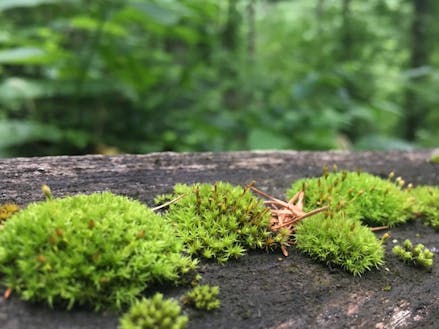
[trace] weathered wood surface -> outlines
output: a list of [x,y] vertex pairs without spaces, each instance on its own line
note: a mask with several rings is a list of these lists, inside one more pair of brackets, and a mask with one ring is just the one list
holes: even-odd
[[237,184],[246,184],[253,180],[257,181],[258,186],[281,196],[294,180],[303,177],[320,175],[324,165],[331,166],[335,164],[340,168],[354,170],[359,169],[385,176],[391,171],[406,178],[415,184],[439,184],[439,167],[428,162],[432,151],[412,152],[297,152],[293,151],[275,152],[192,153],[158,153],[143,155],[102,156],[98,155],[67,157],[14,158],[0,160],[0,202],[11,201],[21,204],[41,200],[40,184],[48,184],[57,196],[76,193],[109,190],[149,202],[153,196],[169,191],[175,183],[211,182],[222,180]]
[[[285,259],[278,253],[255,252],[237,261],[225,265],[207,264],[201,267],[203,277],[208,283],[221,285],[222,309],[211,314],[191,313],[189,328],[268,328],[272,329],[328,327],[335,328],[435,328],[439,319],[439,279],[438,258],[431,273],[419,271],[391,259],[381,271],[373,271],[361,278],[354,278],[340,270],[329,269],[323,264],[317,264],[291,249],[291,256]],[[221,153],[162,153],[139,155],[18,158],[0,160],[0,202],[15,202],[24,206],[29,202],[42,200],[40,185],[48,184],[56,196],[107,190],[132,197],[151,205],[154,196],[171,191],[174,183],[212,182],[222,180],[237,184],[246,184],[255,179],[258,187],[281,198],[286,189],[298,178],[320,175],[324,165],[353,170],[359,169],[385,177],[392,171],[414,184],[426,184],[439,185],[439,165],[430,163],[431,150],[411,152],[243,152]],[[82,310],[68,312],[25,304],[14,296],[8,300],[0,299],[0,328],[11,329],[90,328],[117,328],[117,314],[96,314]],[[418,223],[392,230],[392,235],[400,239],[418,236],[418,240],[430,247],[438,248],[439,235]],[[181,290],[170,290],[169,295],[178,296]],[[390,293],[382,289],[387,286],[393,287]],[[388,253],[392,246],[387,246]]]

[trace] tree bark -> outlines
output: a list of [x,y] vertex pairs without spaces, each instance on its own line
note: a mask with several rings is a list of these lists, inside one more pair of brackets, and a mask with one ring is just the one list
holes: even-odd
[[[408,65],[408,70],[414,70],[430,64],[431,46],[429,40],[429,18],[432,8],[432,4],[430,0],[413,0],[413,18],[410,33],[410,57]],[[427,106],[417,90],[426,80],[426,75],[422,75],[413,78],[408,84],[405,95],[405,114],[403,124],[403,137],[409,141],[414,142],[418,131],[423,125],[423,118],[427,115],[428,111]]]

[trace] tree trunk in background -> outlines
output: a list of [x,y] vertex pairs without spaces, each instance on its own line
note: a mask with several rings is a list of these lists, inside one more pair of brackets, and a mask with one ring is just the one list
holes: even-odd
[[[432,0],[413,0],[413,18],[411,26],[410,45],[410,56],[408,69],[411,70],[429,65],[430,60],[431,46],[429,40],[429,16],[432,9]],[[417,90],[426,78],[425,74],[420,76],[412,78],[406,89],[405,98],[405,114],[402,125],[403,131],[403,138],[409,141],[415,141],[417,131],[422,126],[423,118],[428,114],[428,108]]]
[[352,58],[352,49],[353,41],[351,25],[351,0],[342,0],[342,20],[341,43],[341,52],[340,57],[341,61],[350,61]]
[[255,52],[256,48],[256,42],[255,9],[255,0],[250,0],[248,3],[247,7],[248,27],[247,39],[247,44],[248,60],[251,65],[254,61]]
[[227,21],[224,28],[222,37],[224,46],[226,50],[232,51],[236,50],[237,46],[239,43],[239,30],[241,22],[241,17],[240,13],[238,9],[238,4],[239,0],[228,0],[228,8]]

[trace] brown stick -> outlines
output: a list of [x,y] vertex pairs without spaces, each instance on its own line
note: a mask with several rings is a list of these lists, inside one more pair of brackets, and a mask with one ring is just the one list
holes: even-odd
[[369,229],[373,232],[387,229],[389,228],[388,224],[387,226],[372,227]]

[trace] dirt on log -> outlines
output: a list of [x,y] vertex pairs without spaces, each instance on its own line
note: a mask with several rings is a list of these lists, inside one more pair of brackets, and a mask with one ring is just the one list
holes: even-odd
[[[237,260],[221,265],[214,263],[202,263],[200,269],[204,283],[220,286],[221,309],[211,312],[204,312],[185,309],[190,318],[188,328],[262,328],[267,329],[314,328],[439,328],[439,234],[417,221],[391,229],[392,238],[386,245],[386,263],[381,269],[371,271],[360,277],[355,277],[337,268],[314,262],[291,247],[289,257],[283,257],[280,251],[255,251]],[[175,183],[215,182],[220,180],[243,185],[255,180],[260,189],[281,198],[295,180],[305,177],[319,176],[324,165],[350,170],[361,170],[385,177],[392,171],[415,185],[424,184],[439,185],[439,165],[430,163],[431,150],[411,152],[244,152],[222,153],[161,153],[141,155],[18,158],[0,160],[0,203],[11,202],[24,206],[30,202],[42,200],[40,185],[48,184],[56,197],[107,190],[134,198],[150,205],[156,195],[170,192]],[[67,311],[22,302],[13,294],[9,299],[0,298],[0,329],[117,329],[119,314],[94,312],[82,309]],[[409,266],[396,260],[391,253],[392,239],[401,241],[408,237],[415,243],[422,243],[435,253],[435,262],[431,272]],[[187,287],[159,287],[166,296],[178,298],[186,291]]]

